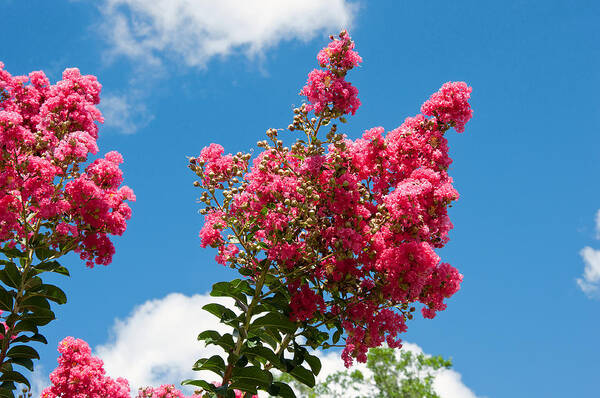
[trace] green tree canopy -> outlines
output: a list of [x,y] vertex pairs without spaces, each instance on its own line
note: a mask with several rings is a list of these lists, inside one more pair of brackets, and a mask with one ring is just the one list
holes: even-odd
[[326,396],[336,398],[440,398],[433,389],[433,381],[439,370],[443,368],[448,369],[452,367],[451,359],[445,359],[441,356],[427,356],[421,353],[415,353],[408,351],[395,352],[392,348],[371,348],[368,353],[367,368],[370,372],[367,376],[359,370],[351,370],[339,371],[327,376],[325,381],[318,383],[312,389],[295,381],[292,377],[286,374],[281,376],[282,381],[290,383],[302,398],[317,398]]

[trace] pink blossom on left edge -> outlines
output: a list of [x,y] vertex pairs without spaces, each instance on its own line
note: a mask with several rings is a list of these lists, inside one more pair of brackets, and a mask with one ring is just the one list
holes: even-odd
[[14,247],[37,228],[37,232],[54,231],[48,237],[48,242],[52,248],[66,247],[79,253],[90,268],[95,264],[110,264],[115,249],[108,235],[122,235],[132,212],[126,201],[135,201],[135,196],[130,188],[121,185],[123,178],[119,165],[124,160],[118,152],[110,152],[83,169],[89,155],[97,153],[98,124],[104,121],[96,105],[100,102],[101,86],[95,76],[83,75],[75,68],[65,70],[61,80],[52,86],[42,71],[33,72],[26,76],[12,76],[4,68],[4,64],[0,63],[0,240],[8,247]]

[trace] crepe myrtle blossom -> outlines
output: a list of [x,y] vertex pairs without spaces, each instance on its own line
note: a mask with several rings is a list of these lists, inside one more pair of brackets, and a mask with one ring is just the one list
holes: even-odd
[[66,246],[80,254],[90,268],[95,264],[110,264],[115,249],[108,236],[123,234],[132,211],[126,202],[136,200],[133,191],[126,186],[121,186],[123,178],[119,165],[123,162],[122,155],[113,151],[85,166],[89,156],[97,154],[98,124],[104,121],[96,106],[100,100],[101,85],[93,75],[82,75],[77,68],[65,69],[61,81],[52,85],[42,71],[35,71],[26,76],[12,76],[4,68],[4,64],[0,63],[0,189],[0,239],[6,247],[24,246],[35,236],[43,236],[53,248]]
[[[50,375],[51,385],[42,391],[40,398],[130,398],[130,389],[129,382],[124,378],[113,379],[106,374],[102,360],[92,355],[90,347],[85,341],[71,337],[67,337],[59,343],[58,350],[60,354],[58,358],[58,366]],[[139,388],[135,398],[202,398],[201,395],[194,394],[186,396],[172,384],[167,384],[157,387],[147,387]],[[235,390],[236,398],[243,398],[243,393]],[[258,398],[257,395],[251,398]]]
[[190,168],[202,179],[194,184],[205,189],[201,199],[206,205],[204,226],[200,234],[203,245],[217,248],[219,262],[239,269],[254,279],[267,263],[273,276],[284,282],[290,293],[290,320],[308,325],[322,325],[333,320],[340,322],[345,332],[345,346],[342,356],[348,367],[355,358],[364,363],[367,349],[387,343],[391,347],[401,346],[400,334],[406,331],[406,320],[412,319],[416,303],[422,303],[422,316],[432,318],[447,307],[444,301],[459,290],[462,276],[456,268],[441,260],[435,250],[446,245],[452,225],[447,208],[460,197],[447,171],[451,163],[445,134],[452,126],[460,133],[473,114],[468,101],[472,90],[463,82],[447,82],[422,105],[421,114],[408,118],[398,127],[386,133],[383,127],[375,127],[353,140],[338,132],[331,120],[356,112],[360,104],[356,88],[346,81],[347,72],[362,62],[348,33],[344,31],[317,55],[318,62],[323,69],[310,72],[307,84],[301,92],[308,102],[294,110],[294,121],[287,129],[301,133],[290,147],[284,146],[277,130],[268,129],[268,139],[257,144],[263,149],[251,163],[249,154],[225,155],[221,145],[212,144],[191,160]]

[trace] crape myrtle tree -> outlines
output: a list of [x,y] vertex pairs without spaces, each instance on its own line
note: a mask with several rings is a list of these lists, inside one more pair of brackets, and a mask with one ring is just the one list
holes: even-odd
[[401,346],[400,335],[420,302],[423,317],[432,318],[447,306],[443,301],[457,291],[463,276],[449,264],[442,262],[434,250],[445,246],[452,225],[446,210],[459,197],[447,172],[451,162],[445,132],[452,128],[461,133],[472,114],[468,100],[472,89],[462,82],[447,82],[421,106],[421,114],[407,118],[401,126],[386,133],[382,127],[371,128],[355,141],[340,132],[338,123],[359,109],[358,90],[346,80],[347,73],[362,61],[345,30],[316,56],[321,68],[311,71],[301,93],[307,101],[295,110],[287,132],[267,129],[267,140],[257,142],[262,150],[251,163],[251,154],[224,154],[224,147],[215,143],[203,149],[198,157],[191,158],[189,167],[200,178],[193,184],[202,189],[204,224],[200,232],[201,246],[217,248],[216,261],[239,271],[241,278],[215,284],[210,295],[232,297],[236,308],[213,303],[203,307],[232,329],[224,334],[211,330],[201,332],[197,339],[222,348],[223,354],[197,360],[194,369],[213,371],[219,380],[187,380],[183,383],[200,387],[206,396],[233,397],[235,388],[246,392],[247,397],[261,389],[274,396],[293,397],[294,393],[287,383],[272,380],[275,369],[312,388],[322,364],[308,349],[341,347],[345,365],[367,361],[367,349],[385,344],[394,349]]
[[98,122],[102,122],[102,116],[97,107],[101,86],[93,75],[82,76],[77,69],[65,69],[61,81],[52,85],[42,71],[33,72],[26,76],[11,76],[0,62],[0,324],[0,397],[14,397],[17,382],[29,386],[29,381],[23,374],[24,369],[33,371],[33,360],[40,358],[33,344],[48,342],[39,329],[56,318],[50,303],[64,304],[68,299],[59,287],[44,282],[45,273],[51,272],[69,276],[68,270],[56,260],[70,252],[77,252],[90,268],[97,264],[108,265],[115,251],[108,235],[121,235],[126,229],[126,222],[132,213],[126,202],[135,200],[133,190],[121,185],[123,178],[119,165],[123,160],[119,153],[111,152],[89,163],[88,156],[97,153]]
[[[408,119],[398,128],[387,133],[376,126],[354,142],[338,132],[336,120],[345,124],[345,115],[354,114],[360,105],[357,89],[346,80],[347,72],[362,62],[345,30],[316,56],[322,69],[312,71],[301,93],[308,101],[294,111],[294,119],[287,129],[298,137],[290,147],[285,146],[278,130],[268,129],[267,140],[258,142],[262,150],[250,166],[250,154],[224,155],[224,148],[215,143],[203,149],[199,157],[190,159],[190,168],[198,175],[205,222],[200,234],[201,245],[217,248],[217,262],[238,270],[242,278],[215,284],[210,295],[233,298],[235,308],[213,303],[203,307],[232,329],[224,335],[212,330],[200,332],[198,339],[221,348],[223,354],[197,360],[194,369],[214,372],[219,380],[187,380],[183,383],[198,387],[194,397],[247,398],[262,390],[274,396],[295,397],[293,390],[284,381],[272,379],[276,370],[311,388],[322,364],[308,349],[343,347],[342,357],[348,367],[354,360],[367,361],[367,349],[385,344],[393,348],[401,346],[400,334],[406,330],[406,320],[413,318],[416,303],[422,303],[422,314],[429,319],[446,307],[443,300],[457,292],[462,276],[450,264],[442,263],[433,249],[445,246],[452,225],[446,210],[458,196],[447,173],[451,161],[444,133],[452,127],[460,133],[472,115],[468,101],[471,90],[464,82],[447,83],[422,106],[420,115]],[[109,153],[104,161],[96,161],[79,174],[80,155],[65,179],[84,180],[84,186],[102,190],[84,194],[71,193],[66,182],[63,213],[49,213],[37,232],[46,246],[28,251],[31,236],[6,245],[8,272],[24,274],[48,270],[66,272],[54,259],[70,250],[79,251],[88,264],[108,262],[113,251],[105,234],[122,232],[129,211],[117,211],[134,195],[126,188],[100,195],[121,183],[115,168],[121,157]],[[59,366],[51,375],[52,385],[43,391],[42,397],[128,397],[129,385],[125,379],[106,376],[101,359],[93,357],[86,342],[68,337],[59,344]],[[184,396],[172,385],[139,389],[138,397],[164,398]],[[83,137],[67,141],[74,151],[96,151]],[[4,343],[18,340],[20,331],[8,317]],[[10,304],[19,302],[29,291],[26,286],[8,295]],[[101,207],[96,198],[121,199],[117,207]],[[122,229],[110,229],[114,213],[123,215]],[[9,355],[11,364],[30,364],[29,358]],[[15,224],[26,231],[32,226],[28,217]],[[61,174],[49,175],[53,185],[61,187]],[[63,115],[68,107],[50,108]],[[83,108],[99,116],[92,105]],[[17,290],[26,278],[22,276],[15,285]],[[7,383],[23,380],[11,375]],[[37,204],[52,195],[30,201]],[[12,312],[29,308],[19,304]],[[39,294],[35,297],[51,298],[56,296]],[[43,160],[53,159],[44,152]],[[77,91],[83,84],[71,85]],[[48,314],[48,307],[39,313]]]

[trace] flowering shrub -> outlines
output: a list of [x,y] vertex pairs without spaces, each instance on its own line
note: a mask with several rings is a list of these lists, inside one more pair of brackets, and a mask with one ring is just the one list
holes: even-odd
[[[231,296],[242,311],[239,315],[224,306],[211,303],[204,308],[234,329],[234,333],[221,335],[215,331],[202,332],[198,339],[222,347],[228,355],[225,360],[217,355],[199,360],[194,367],[198,370],[211,370],[223,379],[220,387],[202,380],[185,381],[220,397],[231,396],[230,389],[238,388],[253,394],[259,389],[285,397],[294,395],[287,385],[273,381],[270,369],[274,367],[311,386],[320,368],[318,358],[309,355],[305,346],[326,348],[336,345],[343,336],[343,359],[348,367],[355,359],[364,363],[367,350],[385,342],[391,347],[401,346],[400,333],[406,331],[406,320],[413,318],[416,303],[421,303],[423,317],[430,318],[446,307],[444,300],[458,291],[463,276],[454,267],[441,261],[434,249],[443,247],[453,226],[446,210],[459,197],[447,172],[451,161],[445,134],[452,126],[460,133],[473,114],[468,101],[472,89],[462,82],[448,82],[421,107],[422,114],[408,118],[398,128],[386,133],[382,127],[371,128],[355,141],[338,132],[334,119],[345,122],[344,115],[354,114],[360,105],[357,89],[346,80],[347,72],[362,62],[345,30],[317,55],[321,69],[310,72],[306,86],[301,91],[308,101],[294,111],[295,117],[287,130],[300,133],[290,146],[285,146],[281,132],[274,129],[267,130],[268,140],[257,142],[263,150],[250,164],[250,154],[224,155],[224,148],[216,143],[204,148],[198,157],[190,159],[190,167],[200,179],[194,184],[204,189],[201,198],[205,222],[200,233],[201,245],[217,248],[217,262],[236,269],[249,278],[214,284],[212,296]],[[286,358],[285,352],[293,352],[293,358]]]
[[0,276],[0,298],[1,322],[6,326],[0,329],[0,366],[3,372],[0,387],[0,396],[13,396],[14,382],[29,384],[25,377],[12,368],[17,365],[33,370],[33,360],[38,358],[37,352],[26,343],[34,341],[47,342],[37,329],[55,319],[49,302],[66,303],[66,296],[60,288],[43,282],[40,275],[45,272],[54,272],[65,275],[70,273],[55,260],[71,251],[76,251],[89,267],[99,264],[109,265],[115,250],[108,236],[124,234],[131,211],[126,202],[136,200],[132,189],[121,185],[123,177],[118,165],[124,161],[119,153],[111,152],[85,166],[90,154],[97,154],[98,122],[102,122],[102,116],[97,107],[101,86],[93,75],[84,76],[76,69],[65,69],[62,80],[52,86],[42,71],[31,73],[27,76],[11,76],[0,62],[0,250],[2,254]]

